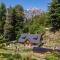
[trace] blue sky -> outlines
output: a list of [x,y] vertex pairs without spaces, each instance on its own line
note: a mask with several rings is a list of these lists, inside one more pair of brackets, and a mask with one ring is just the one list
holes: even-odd
[[0,0],[0,4],[1,2],[5,3],[5,4],[7,7],[12,6],[14,6],[18,4],[22,5],[24,8],[25,9],[33,8],[37,8],[41,9],[45,11],[47,11],[48,7],[48,3],[52,2],[50,1],[52,0]]

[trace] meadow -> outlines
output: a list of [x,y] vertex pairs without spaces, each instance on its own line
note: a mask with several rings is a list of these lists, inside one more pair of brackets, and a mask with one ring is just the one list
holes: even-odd
[[31,56],[33,55],[33,53],[31,48],[27,48],[20,44],[12,44],[5,46],[2,44],[0,44],[0,60],[36,60],[36,58]]

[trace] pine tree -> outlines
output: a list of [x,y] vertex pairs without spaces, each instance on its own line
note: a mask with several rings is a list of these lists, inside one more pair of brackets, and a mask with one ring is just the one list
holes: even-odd
[[15,22],[16,20],[15,28],[17,40],[20,36],[20,32],[21,33],[23,29],[23,24],[24,26],[23,22],[24,24],[24,10],[22,6],[20,5],[16,5],[14,9],[14,14],[15,12],[14,16],[15,14]]
[[15,24],[13,18],[12,8],[9,8],[8,10],[7,8],[6,19],[4,27],[4,36],[7,41],[10,41],[15,40]]
[[4,4],[2,2],[0,5],[0,35],[3,34],[4,29],[3,29],[6,17],[6,13],[5,15],[6,11],[6,8]]
[[60,0],[52,0],[52,1],[49,7],[49,18],[51,21],[51,23],[52,27],[57,29],[60,28]]

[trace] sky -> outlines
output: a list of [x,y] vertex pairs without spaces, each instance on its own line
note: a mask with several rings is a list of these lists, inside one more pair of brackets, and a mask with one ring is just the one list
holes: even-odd
[[22,5],[24,9],[34,8],[38,8],[44,10],[42,11],[47,11],[48,9],[48,4],[52,1],[50,0],[0,0],[0,3],[4,3],[7,7],[12,6],[13,7],[18,4]]

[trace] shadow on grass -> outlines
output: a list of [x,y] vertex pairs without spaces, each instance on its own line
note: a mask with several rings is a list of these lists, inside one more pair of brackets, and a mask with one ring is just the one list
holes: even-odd
[[0,56],[3,56],[0,58],[7,58],[7,60],[21,60],[22,58],[20,54],[16,54],[12,55],[12,54],[0,53]]
[[9,49],[4,47],[0,48],[6,50],[11,50],[12,51],[14,49]]
[[0,58],[4,58],[2,59],[6,58],[8,60],[38,60],[34,58],[32,58],[29,56],[23,56],[25,55],[21,56],[20,54],[13,54],[15,55],[12,54],[0,53],[0,56],[3,56]]

